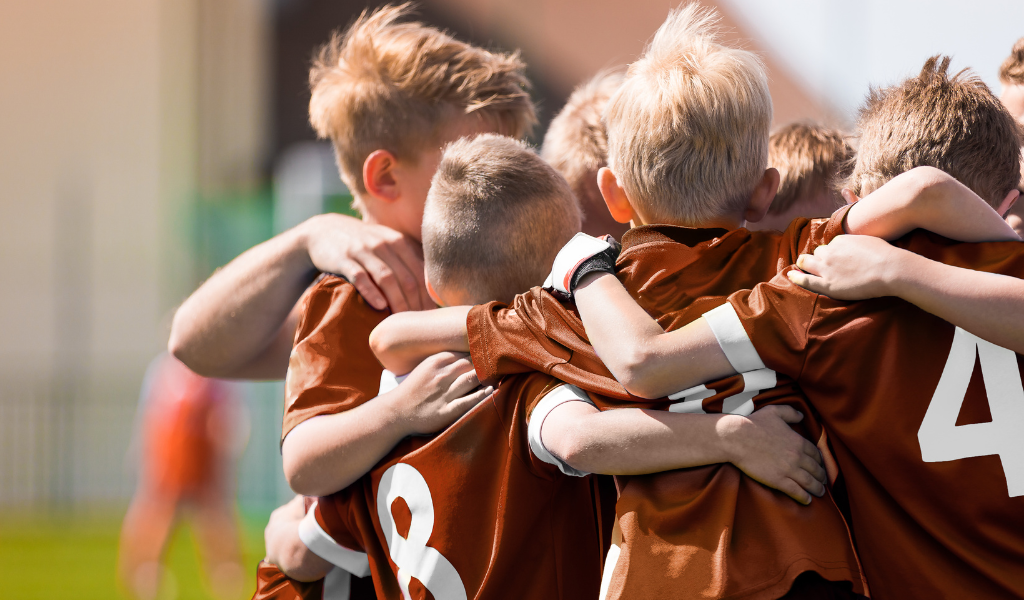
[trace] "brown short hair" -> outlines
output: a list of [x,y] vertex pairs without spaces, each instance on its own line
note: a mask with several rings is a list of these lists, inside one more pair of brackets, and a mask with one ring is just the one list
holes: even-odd
[[843,200],[836,190],[836,184],[850,175],[852,169],[853,149],[840,131],[817,124],[806,122],[786,125],[773,133],[769,141],[769,165],[779,170],[781,178],[778,192],[771,204],[768,214],[781,214],[791,209],[798,199],[807,197],[821,191],[831,193],[835,196],[836,208],[842,206]]
[[591,178],[598,169],[607,165],[608,144],[606,127],[603,121],[603,113],[610,99],[624,79],[624,70],[602,71],[575,89],[560,112],[552,120],[544,139],[540,155],[565,177],[575,192]]
[[1024,37],[1021,37],[1014,45],[1009,56],[1003,62],[999,71],[999,77],[1001,82],[1005,84],[1016,85],[1024,85]]
[[639,60],[629,66],[624,82],[611,100],[605,115],[609,141],[609,165],[640,214],[653,222],[698,226],[734,211],[743,210],[767,166],[769,130],[772,117],[772,104],[764,65],[756,54],[719,44],[718,13],[694,3],[670,13]]
[[481,301],[496,300],[510,302],[515,295],[544,282],[559,249],[580,229],[580,211],[566,180],[523,142],[504,136],[485,134],[471,139],[463,138],[447,146],[431,185],[424,211],[422,237],[428,278],[436,285],[468,290]]
[[858,131],[860,139],[855,166],[846,186],[859,194],[867,187],[876,188],[898,175],[918,166],[930,166],[943,170],[971,189],[993,206],[998,206],[1009,191],[1016,188],[1020,179],[1020,130],[1013,118],[980,78],[967,69],[948,76],[949,57],[933,56],[927,60],[919,75],[887,88],[873,88],[860,112]]
[[397,22],[411,11],[409,3],[365,12],[342,34],[336,33],[319,51],[310,70],[310,121],[319,136],[333,141],[343,181],[356,193],[366,193],[361,171],[366,157],[376,149],[386,149],[402,159],[413,158],[438,136],[440,128],[458,115],[475,114],[494,120],[500,131],[520,138],[536,123],[535,111],[528,92],[529,85],[519,53],[495,53],[464,43],[441,31],[418,22]]

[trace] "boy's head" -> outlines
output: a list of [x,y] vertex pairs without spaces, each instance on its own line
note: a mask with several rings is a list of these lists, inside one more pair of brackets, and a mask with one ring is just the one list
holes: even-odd
[[1008,193],[1016,190],[1020,177],[1020,129],[1009,113],[981,80],[966,68],[950,77],[948,73],[950,58],[937,56],[928,59],[919,75],[887,88],[872,89],[860,114],[858,129],[860,140],[853,172],[845,185],[860,196],[869,193],[894,177],[917,166],[930,166],[943,170],[971,189],[997,210],[1006,202]]
[[519,138],[537,121],[519,54],[492,53],[457,40],[437,29],[415,22],[399,22],[409,11],[409,4],[397,7],[386,6],[371,13],[364,12],[343,34],[336,34],[319,52],[310,71],[310,121],[319,136],[333,141],[341,177],[353,193],[354,204],[366,217],[418,238],[423,203],[443,145],[461,137],[482,132],[499,132]]
[[608,144],[603,114],[610,99],[624,79],[623,70],[601,72],[575,89],[560,112],[553,119],[545,135],[540,155],[565,177],[580,203],[583,216],[583,232],[593,235],[611,234],[618,238],[628,227],[614,221],[608,211],[597,184],[597,174],[599,169],[607,165]]
[[1024,123],[1024,38],[1020,38],[1014,45],[1010,55],[1002,64],[999,72],[999,76],[1003,89],[1000,99],[1015,119],[1020,123]]
[[[599,176],[602,193],[618,221],[630,215],[621,208],[621,195],[627,200],[635,217],[642,222],[705,226],[727,220],[738,226],[742,219],[757,220],[767,208],[777,184],[777,172],[767,168],[769,130],[772,117],[772,105],[765,68],[755,53],[719,45],[716,13],[693,4],[672,12],[656,34],[641,58],[630,66],[623,83],[610,102],[605,115],[609,141],[609,171],[603,170]],[[764,205],[759,215],[747,214],[752,204]]]
[[515,295],[543,282],[559,250],[580,229],[580,211],[570,188],[564,178],[522,142],[508,137],[486,134],[471,139],[465,138],[452,143],[446,147],[431,186],[424,212],[422,235],[428,289],[442,305],[477,304],[495,300],[510,302]]
[[854,152],[841,132],[824,126],[812,123],[792,123],[772,133],[769,144],[769,164],[780,172],[780,186],[765,218],[749,227],[753,229],[785,229],[795,217],[815,218],[828,216],[845,203],[834,184],[850,175]]

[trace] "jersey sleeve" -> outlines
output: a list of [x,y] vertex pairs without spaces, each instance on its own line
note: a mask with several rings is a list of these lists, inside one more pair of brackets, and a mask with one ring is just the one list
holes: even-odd
[[541,431],[545,421],[553,409],[568,402],[583,402],[595,407],[595,404],[583,390],[568,384],[563,384],[555,387],[538,399],[532,406],[527,414],[529,448],[532,456],[541,462],[556,467],[561,473],[571,476],[580,477],[590,474],[572,467],[550,452],[544,444],[541,435]]
[[625,399],[632,398],[614,378],[597,356],[586,335],[582,322],[576,315],[541,288],[535,288],[516,297],[512,305],[507,307],[497,302],[474,307],[467,317],[467,331],[472,359],[480,381],[492,381],[506,375],[538,371],[603,395]]
[[728,302],[704,315],[729,362],[737,372],[742,373],[766,368],[787,374],[796,380],[802,371],[811,340],[809,332],[814,318],[819,296],[790,282],[784,271],[768,282],[758,284],[753,290],[742,290],[729,296]]
[[387,315],[387,311],[377,311],[370,307],[353,286],[340,277],[326,275],[311,290],[306,299],[290,358],[285,387],[285,410],[282,431],[282,439],[298,424],[315,416],[336,413],[353,408],[377,396],[383,369],[368,345],[369,334]]
[[351,521],[345,496],[337,494],[317,501],[299,524],[299,537],[310,551],[339,568],[359,577],[365,577],[370,574],[369,560],[357,532]]

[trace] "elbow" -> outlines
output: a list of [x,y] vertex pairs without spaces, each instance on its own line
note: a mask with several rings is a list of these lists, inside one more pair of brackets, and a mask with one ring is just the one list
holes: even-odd
[[328,495],[346,486],[339,486],[335,489],[327,489],[322,472],[318,472],[315,460],[304,453],[288,447],[288,440],[286,437],[285,444],[282,448],[282,458],[284,475],[289,486],[296,494],[315,497]]
[[650,384],[652,365],[655,357],[642,349],[626,349],[615,360],[615,365],[608,365],[613,374],[626,391],[635,396],[647,399],[655,399],[661,397],[660,391]]
[[570,431],[558,436],[552,444],[546,444],[549,451],[564,463],[575,469],[586,472],[592,472],[594,450],[577,431]]
[[401,328],[393,321],[395,317],[391,315],[371,331],[369,338],[369,345],[372,351],[382,365],[391,372],[398,374],[408,373],[415,365],[407,365],[408,360],[403,357],[401,350],[401,338],[399,334]]
[[167,351],[194,372],[203,376],[211,376],[210,371],[195,351],[196,345],[193,333],[188,325],[188,316],[186,311],[179,307],[173,318],[167,345]]

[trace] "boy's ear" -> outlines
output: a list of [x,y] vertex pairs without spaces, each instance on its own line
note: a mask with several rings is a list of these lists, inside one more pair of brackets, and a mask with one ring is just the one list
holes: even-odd
[[613,219],[620,223],[629,223],[632,219],[634,214],[625,191],[620,185],[615,174],[607,167],[602,167],[597,174],[598,186],[605,203]]
[[753,190],[750,199],[744,212],[744,220],[751,222],[757,222],[763,219],[767,212],[778,190],[780,182],[780,175],[777,169],[773,168],[768,168]]
[[1014,189],[1009,192],[1000,205],[997,212],[1003,217],[1005,218],[1008,213],[1020,197],[1020,190]]
[[395,156],[387,150],[374,150],[365,160],[363,166],[363,182],[368,194],[380,200],[387,202],[393,202],[399,198],[400,192],[398,184],[393,172],[396,162]]

